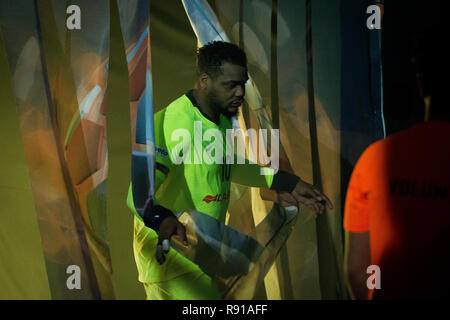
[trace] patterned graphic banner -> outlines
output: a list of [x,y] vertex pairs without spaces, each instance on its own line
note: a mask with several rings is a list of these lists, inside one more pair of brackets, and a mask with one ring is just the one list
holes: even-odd
[[[188,250],[174,239],[172,246],[196,264],[215,281],[223,297],[233,299],[348,299],[343,279],[342,200],[352,167],[364,148],[384,135],[381,100],[381,63],[378,32],[356,27],[366,18],[364,8],[376,1],[307,0],[293,1],[261,0],[191,0],[169,1],[127,0],[6,0],[0,2],[0,145],[2,152],[0,165],[0,299],[144,299],[145,295],[133,254],[133,214],[127,206],[127,194],[132,180],[134,201],[137,210],[154,194],[154,113],[192,88],[195,77],[195,49],[213,40],[221,40],[238,44],[247,53],[249,78],[242,110],[232,123],[235,128],[280,129],[280,169],[292,172],[320,188],[334,202],[334,208],[316,220],[308,208],[301,207],[298,214],[274,204],[274,193],[233,183],[225,225],[200,212],[179,213],[194,245]],[[246,143],[247,153],[256,147]]]

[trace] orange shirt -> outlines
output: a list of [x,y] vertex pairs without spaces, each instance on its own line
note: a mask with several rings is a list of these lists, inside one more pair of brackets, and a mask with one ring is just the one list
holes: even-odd
[[408,298],[425,298],[449,295],[450,289],[450,265],[449,261],[450,249],[450,122],[429,121],[401,132],[373,144],[364,152],[354,169],[347,193],[345,208],[344,229],[350,232],[370,232],[371,265],[379,265],[381,272],[381,289],[373,292],[373,299]]

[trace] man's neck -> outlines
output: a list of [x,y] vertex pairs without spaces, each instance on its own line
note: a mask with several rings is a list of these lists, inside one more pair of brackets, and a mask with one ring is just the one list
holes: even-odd
[[199,91],[198,89],[193,89],[193,95],[198,104],[198,108],[202,113],[204,115],[210,120],[218,125],[220,122],[220,113],[215,112],[213,108],[211,106],[206,96],[202,95]]

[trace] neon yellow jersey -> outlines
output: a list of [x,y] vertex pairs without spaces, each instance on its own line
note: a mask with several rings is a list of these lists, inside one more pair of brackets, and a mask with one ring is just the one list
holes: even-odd
[[[176,100],[165,109],[155,115],[155,131],[156,161],[158,165],[156,172],[156,180],[163,179],[162,183],[157,190],[155,197],[158,203],[176,213],[189,209],[194,209],[209,215],[224,222],[229,200],[229,196],[231,176],[231,170],[230,165],[222,164],[217,164],[204,157],[206,151],[212,148],[211,141],[202,138],[207,134],[209,129],[220,130],[224,138],[227,130],[232,128],[231,121],[222,115],[219,126],[203,116],[199,109],[194,106],[188,97],[185,95]],[[186,156],[181,164],[177,165],[173,163],[174,157],[170,154],[177,154],[177,160],[182,161],[181,153]],[[168,170],[166,178],[161,175],[161,165]],[[223,146],[223,154],[225,154],[225,146],[220,142]],[[187,152],[183,153],[183,147]]]
[[[232,128],[231,120],[221,115],[219,126],[205,117],[195,105],[192,95],[187,94],[180,97],[154,116],[155,130],[156,167],[155,174],[155,202],[160,205],[169,209],[175,214],[191,209],[196,210],[211,216],[224,223],[229,202],[231,180],[245,185],[259,187],[270,187],[273,179],[273,175],[260,176],[260,167],[254,164],[240,165],[232,165],[223,163],[216,163],[212,161],[226,155],[225,139],[222,139],[222,155],[212,144],[219,138],[212,137],[215,129],[216,134],[220,130],[222,137],[226,137],[226,130]],[[188,260],[172,249],[166,256],[166,261],[160,266],[155,258],[158,237],[156,232],[146,227],[134,207],[131,185],[127,202],[135,214],[134,245],[135,257],[139,274],[139,281],[146,283],[166,281],[186,273],[199,270],[198,266]]]

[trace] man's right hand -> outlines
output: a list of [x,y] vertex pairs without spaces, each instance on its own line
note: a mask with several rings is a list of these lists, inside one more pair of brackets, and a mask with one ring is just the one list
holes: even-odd
[[178,221],[176,217],[167,217],[161,222],[158,233],[158,243],[156,253],[156,258],[159,264],[164,263],[165,259],[165,254],[168,253],[170,248],[169,243],[170,238],[174,235],[179,236],[183,244],[187,246],[188,244],[186,234],[186,230],[183,224]]

